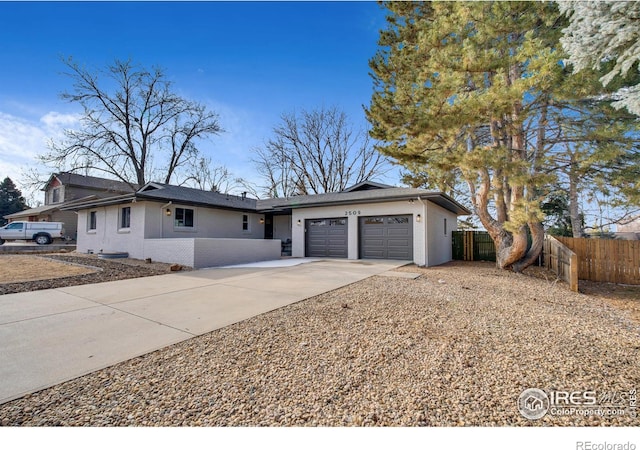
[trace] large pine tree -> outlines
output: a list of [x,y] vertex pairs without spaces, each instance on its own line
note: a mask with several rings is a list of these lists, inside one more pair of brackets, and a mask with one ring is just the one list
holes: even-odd
[[[553,3],[544,2],[390,2],[385,5],[389,10],[388,29],[381,32],[378,52],[370,62],[375,91],[367,115],[373,127],[372,136],[381,142],[378,149],[413,170],[417,167],[437,184],[455,177],[464,181],[468,187],[475,213],[496,243],[498,267],[520,271],[535,261],[541,251],[544,236],[543,215],[540,206],[545,194],[544,189],[554,178],[549,172],[547,138],[548,116],[554,93],[569,75],[560,63],[562,57],[559,39],[564,20]],[[533,240],[528,250],[528,233]]]
[[3,216],[22,211],[28,208],[26,202],[21,193],[10,178],[6,177],[0,184],[0,224],[4,225],[7,221]]

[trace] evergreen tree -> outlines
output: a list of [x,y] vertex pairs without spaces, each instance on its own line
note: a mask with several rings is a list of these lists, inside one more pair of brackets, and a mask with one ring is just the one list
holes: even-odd
[[[408,166],[420,165],[432,180],[448,180],[453,172],[468,184],[474,211],[496,244],[498,266],[520,271],[535,261],[542,248],[544,232],[540,205],[545,195],[543,188],[555,178],[545,170],[548,156],[545,152],[547,116],[554,88],[562,84],[564,73],[558,49],[562,18],[555,4],[536,2],[440,2],[418,3],[390,2],[385,5],[390,10],[388,30],[381,32],[379,51],[370,62],[375,85],[371,105],[366,113],[373,126],[372,136],[382,142],[377,149]],[[527,250],[527,233],[532,235],[533,245]]]
[[[601,78],[603,85],[607,86],[615,80],[619,81],[630,75],[637,76],[640,68],[640,1],[600,0],[598,1],[562,1],[558,3],[562,12],[570,17],[570,23],[565,29],[561,42],[569,56],[568,61],[576,72],[589,68],[598,69],[606,67],[606,71]],[[640,84],[637,79],[625,86],[619,86],[614,96],[616,100],[613,105],[618,108],[625,108],[633,114],[640,115]]]
[[7,223],[7,220],[3,218],[6,215],[22,211],[28,208],[27,204],[20,191],[16,187],[12,180],[7,176],[0,184],[0,224],[3,225]]

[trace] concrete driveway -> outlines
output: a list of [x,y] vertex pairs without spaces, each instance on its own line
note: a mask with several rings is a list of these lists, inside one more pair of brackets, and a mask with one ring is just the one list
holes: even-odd
[[241,267],[206,269],[189,272],[0,296],[0,404],[24,395],[202,334],[390,270],[407,263],[399,261],[321,260],[292,266],[276,267]]

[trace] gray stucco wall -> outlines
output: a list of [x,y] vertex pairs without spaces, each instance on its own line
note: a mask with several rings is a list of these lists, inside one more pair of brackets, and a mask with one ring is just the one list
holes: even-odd
[[[155,238],[159,237],[170,238],[225,238],[264,239],[264,225],[259,222],[265,215],[247,212],[198,207],[173,203],[169,205],[157,203],[146,202],[148,206],[147,218],[149,217],[147,238]],[[194,227],[175,227],[176,208],[194,209]],[[247,215],[249,220],[249,230],[243,230],[243,215]],[[172,212],[170,216],[166,215],[167,208]]]
[[[452,257],[452,236],[451,232],[457,230],[457,216],[453,213],[431,202],[427,202],[427,246],[428,256],[427,265],[432,266],[441,264],[451,261]],[[445,218],[446,220],[446,231],[445,228]]]
[[292,238],[292,219],[291,215],[278,215],[273,217],[273,239],[278,239],[284,242],[285,241]]

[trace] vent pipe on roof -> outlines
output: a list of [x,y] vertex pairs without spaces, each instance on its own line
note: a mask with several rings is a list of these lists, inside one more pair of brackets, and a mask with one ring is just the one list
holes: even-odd
[[242,192],[241,195],[242,200],[245,200],[247,195],[247,194],[246,190],[245,192]]

